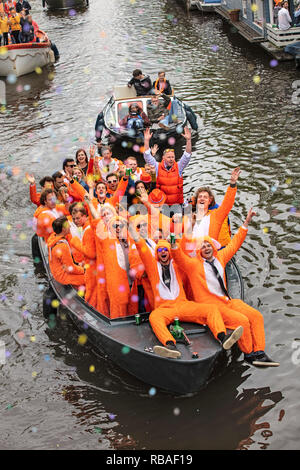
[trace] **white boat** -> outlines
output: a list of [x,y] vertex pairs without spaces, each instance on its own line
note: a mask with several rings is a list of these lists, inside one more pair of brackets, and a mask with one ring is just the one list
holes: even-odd
[[55,62],[55,58],[49,39],[47,42],[35,43],[36,42],[17,44],[11,44],[7,46],[2,46],[0,49],[0,76],[5,77],[10,75],[14,75],[17,77],[28,74],[47,65]]

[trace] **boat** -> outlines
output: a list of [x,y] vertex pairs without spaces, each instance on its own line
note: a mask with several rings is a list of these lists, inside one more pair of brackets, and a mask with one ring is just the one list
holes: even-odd
[[16,44],[8,44],[10,45],[0,47],[1,52],[0,55],[0,76],[5,77],[12,75],[19,77],[33,72],[47,65],[55,63],[55,55],[52,49],[52,46],[50,41],[44,33],[41,31],[39,32],[47,38],[46,42],[35,42]]
[[47,5],[48,8],[53,10],[60,9],[61,9],[82,8],[89,5],[89,0],[42,0],[43,6],[44,7]]
[[[129,142],[143,145],[143,137],[142,129],[137,136],[133,129],[125,129],[120,127],[120,122],[128,113],[130,104],[136,103],[147,115],[147,104],[151,102],[151,95],[141,96],[137,96],[134,87],[120,86],[116,86],[112,95],[102,111],[98,116],[95,126],[96,135],[96,139],[101,141],[104,145],[122,142]],[[170,101],[177,100],[177,109],[178,125],[172,124],[170,130],[166,130],[159,127],[158,124],[153,124],[150,128],[153,135],[151,140],[151,144],[170,145],[170,138],[175,139],[171,145],[172,145],[181,138],[181,134],[187,123],[187,117],[183,101],[172,95]],[[104,129],[101,134],[101,138],[99,138],[99,130],[103,125]]]
[[[35,234],[32,239],[32,251],[34,262],[40,264],[45,271],[50,287],[44,292],[43,307],[45,317],[55,314],[56,310],[56,305],[53,300],[62,308],[66,309],[67,314],[97,352],[106,356],[122,369],[146,384],[176,394],[187,394],[197,392],[202,389],[213,379],[224,372],[226,368],[240,353],[237,347],[228,351],[224,350],[205,326],[189,323],[181,323],[191,343],[189,346],[178,343],[176,344],[182,355],[180,360],[162,357],[153,353],[153,347],[159,343],[149,324],[149,313],[145,312],[140,314],[140,324],[136,324],[135,316],[130,316],[114,319],[108,318],[97,311],[82,298],[72,286],[59,284],[51,274],[48,261],[48,251],[45,242]],[[243,280],[236,262],[233,258],[226,267],[227,282],[230,295],[235,298],[244,299]]]

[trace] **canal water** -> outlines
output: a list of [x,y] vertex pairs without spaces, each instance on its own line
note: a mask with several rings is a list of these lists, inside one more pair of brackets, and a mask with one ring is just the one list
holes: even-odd
[[[258,47],[250,45],[216,15],[204,15],[198,11],[188,15],[175,1],[145,0],[90,0],[89,9],[54,13],[42,8],[41,1],[31,0],[33,17],[59,48],[60,60],[47,71],[22,77],[15,83],[7,83],[7,105],[0,113],[0,203],[1,211],[0,252],[0,340],[5,343],[5,364],[1,366],[1,397],[0,448],[8,449],[299,449],[300,428],[299,381],[300,372],[299,263],[299,226],[300,202],[298,137],[300,133],[299,110],[296,88],[300,75],[292,62],[277,64]],[[31,223],[34,207],[30,202],[28,185],[24,180],[25,171],[33,172],[37,179],[60,169],[64,157],[73,157],[78,147],[88,148],[93,138],[96,115],[107,100],[115,84],[126,84],[134,68],[140,68],[154,79],[160,69],[165,69],[177,95],[187,102],[201,118],[199,138],[194,142],[192,160],[185,174],[185,195],[201,185],[210,184],[221,202],[232,169],[239,165],[242,170],[236,202],[230,217],[234,233],[252,205],[257,212],[246,241],[237,256],[245,284],[245,300],[264,314],[267,353],[281,364],[279,368],[262,370],[252,368],[239,360],[201,392],[188,396],[175,397],[138,381],[121,371],[106,358],[96,354],[88,344],[78,344],[78,332],[64,314],[55,327],[46,325],[42,312],[42,300],[45,281],[41,273],[34,271],[31,256]]]

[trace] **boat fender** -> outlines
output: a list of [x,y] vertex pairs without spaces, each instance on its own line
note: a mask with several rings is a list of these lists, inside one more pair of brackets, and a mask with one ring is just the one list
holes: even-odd
[[44,292],[43,299],[43,311],[44,317],[48,319],[52,316],[56,316],[58,308],[59,307],[55,306],[55,302],[53,302],[58,300],[56,295],[52,287],[50,287]]
[[49,51],[50,61],[52,64],[55,63],[55,56],[53,51],[52,49]]
[[59,54],[58,48],[57,48],[56,44],[51,41],[50,44],[51,50],[52,50],[54,54],[55,60],[58,60],[60,55]]

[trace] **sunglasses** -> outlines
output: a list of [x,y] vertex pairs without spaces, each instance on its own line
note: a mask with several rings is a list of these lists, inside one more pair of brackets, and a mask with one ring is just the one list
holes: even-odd
[[146,227],[149,225],[146,223],[142,223],[137,225],[137,229],[140,229],[142,227]]
[[115,229],[120,228],[120,229],[124,228],[125,225],[123,224],[114,224],[111,226]]
[[168,252],[169,251],[168,248],[165,247],[161,247],[157,249],[157,252],[161,253],[162,252]]
[[164,154],[168,152],[174,152],[175,150],[171,148],[167,149],[165,149],[163,153]]
[[106,182],[109,184],[116,183],[117,183],[118,180],[111,180]]
[[77,166],[74,164],[70,164],[72,165],[67,165],[68,167],[72,167],[70,168]]

